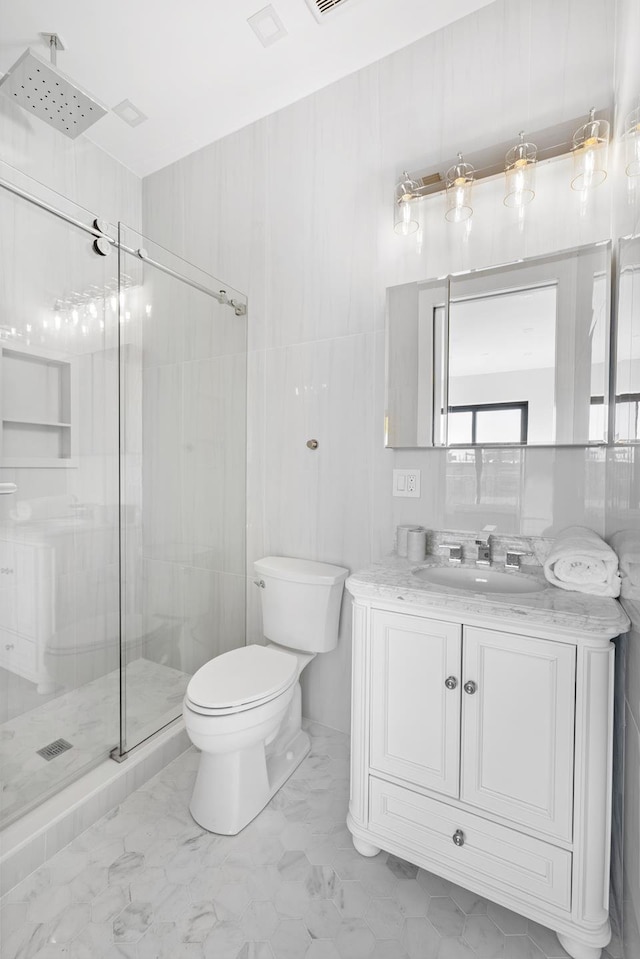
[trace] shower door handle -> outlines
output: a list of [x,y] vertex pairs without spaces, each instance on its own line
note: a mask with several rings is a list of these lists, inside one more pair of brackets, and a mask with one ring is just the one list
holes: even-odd
[[16,493],[18,488],[15,483],[0,483],[0,495],[10,495]]

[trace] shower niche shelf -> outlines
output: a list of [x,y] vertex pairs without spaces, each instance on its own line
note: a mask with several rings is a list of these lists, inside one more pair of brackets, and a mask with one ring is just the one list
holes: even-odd
[[26,468],[69,468],[77,466],[76,449],[77,415],[76,406],[76,370],[73,359],[51,351],[30,349],[21,345],[3,343],[0,348],[0,463],[3,467]]

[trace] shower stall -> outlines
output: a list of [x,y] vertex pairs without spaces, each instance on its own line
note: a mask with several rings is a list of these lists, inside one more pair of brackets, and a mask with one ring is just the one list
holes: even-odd
[[110,757],[118,760],[179,717],[188,679],[207,659],[245,643],[246,298],[124,224],[110,224],[6,165],[0,164],[0,663],[0,827],[8,824]]

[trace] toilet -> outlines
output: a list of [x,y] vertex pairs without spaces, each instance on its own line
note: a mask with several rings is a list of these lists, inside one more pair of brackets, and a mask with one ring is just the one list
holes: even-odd
[[228,651],[202,666],[191,678],[185,695],[183,713],[187,733],[201,754],[190,810],[194,820],[206,830],[223,835],[235,835],[259,813],[309,752],[310,740],[301,727],[301,691],[299,679],[304,668],[317,654],[336,648],[341,599],[348,570],[338,566],[289,557],[267,557],[253,563],[260,592],[265,645],[253,644]]

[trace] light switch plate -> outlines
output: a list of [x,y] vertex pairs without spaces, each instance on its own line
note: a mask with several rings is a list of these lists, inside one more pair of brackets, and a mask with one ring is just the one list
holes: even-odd
[[420,496],[420,470],[405,470],[393,469],[393,496],[419,498]]

